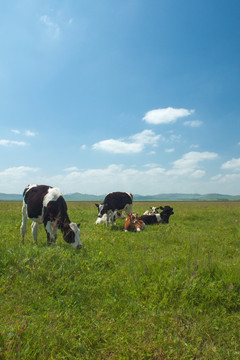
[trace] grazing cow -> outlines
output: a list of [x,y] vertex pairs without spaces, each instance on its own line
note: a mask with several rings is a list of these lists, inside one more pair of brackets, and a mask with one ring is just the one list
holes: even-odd
[[145,222],[144,224],[143,220],[139,220],[138,215],[138,213],[130,213],[127,218],[124,225],[124,231],[126,232],[130,231],[131,232],[139,232],[145,229]]
[[162,207],[151,207],[151,212],[150,210],[146,210],[143,214],[144,215],[152,215],[160,213],[157,211]]
[[23,242],[27,229],[27,218],[31,219],[33,221],[31,226],[34,243],[37,243],[37,238],[39,225],[43,223],[47,234],[47,243],[55,243],[57,238],[58,229],[60,229],[63,235],[64,240],[70,245],[78,249],[82,247],[80,239],[80,231],[78,225],[70,221],[67,212],[67,205],[59,189],[44,185],[29,185],[24,191],[23,196],[22,219],[21,229],[21,234]]
[[121,216],[123,211],[128,215],[132,210],[132,202],[133,196],[131,193],[123,192],[113,192],[108,194],[105,198],[103,203],[101,204],[95,204],[98,209],[98,218],[102,218],[105,213],[107,218],[106,222],[107,227],[109,223],[113,224],[114,220],[114,213],[116,210],[119,214],[119,216]]
[[166,206],[162,207],[161,205],[160,209],[163,210],[160,214],[150,215],[143,215],[139,217],[140,220],[144,220],[143,221],[146,225],[150,224],[159,223],[169,223],[169,217],[174,214],[173,210],[174,209],[169,206]]

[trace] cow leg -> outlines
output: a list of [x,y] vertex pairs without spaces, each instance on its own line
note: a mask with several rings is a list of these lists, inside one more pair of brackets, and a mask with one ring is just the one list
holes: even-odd
[[108,227],[109,223],[112,225],[114,221],[114,213],[115,212],[111,211],[107,214],[107,225]]
[[55,226],[54,225],[51,221],[48,221],[45,227],[45,228],[47,235],[47,243],[50,244],[55,243],[57,238],[58,230],[59,229]]
[[24,242],[24,237],[27,231],[27,219],[28,221],[27,212],[27,207],[25,203],[24,203],[22,207],[22,221],[20,229],[22,240],[23,244]]
[[124,211],[127,215],[128,216],[131,212],[132,214],[132,204],[127,204],[123,210],[124,210]]
[[31,227],[33,239],[36,244],[37,244],[37,239],[39,227],[39,224],[36,222],[32,222]]

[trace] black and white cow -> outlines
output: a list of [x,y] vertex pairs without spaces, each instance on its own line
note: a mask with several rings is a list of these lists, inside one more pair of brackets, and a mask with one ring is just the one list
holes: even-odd
[[[95,204],[98,209],[98,218],[106,217],[106,223],[107,227],[110,221],[111,225],[116,219],[116,213],[118,214],[117,218],[122,216],[122,211],[124,211],[127,215],[131,213],[132,211],[132,204],[133,196],[131,193],[123,192],[112,192],[107,195],[104,200],[103,203],[99,204]],[[99,223],[98,219],[95,223]]]
[[44,225],[47,235],[47,243],[55,243],[57,238],[58,229],[60,229],[66,242],[73,247],[78,249],[82,247],[80,239],[80,231],[78,225],[70,221],[67,212],[67,205],[59,189],[57,188],[45,185],[28,185],[25,189],[23,195],[22,217],[21,232],[23,242],[27,229],[27,222],[28,218],[33,221],[31,226],[34,243],[37,243],[37,236],[40,223]]
[[147,210],[142,214],[145,215],[152,215],[157,214],[160,212],[158,210],[162,207],[160,206],[161,207],[156,207],[152,206],[151,209],[152,210]]
[[143,215],[138,218],[139,220],[143,220],[143,222],[147,225],[153,224],[156,223],[169,223],[169,217],[174,214],[173,209],[172,207],[168,206],[163,206],[165,207],[160,206],[160,209],[163,210],[160,214],[150,215]]

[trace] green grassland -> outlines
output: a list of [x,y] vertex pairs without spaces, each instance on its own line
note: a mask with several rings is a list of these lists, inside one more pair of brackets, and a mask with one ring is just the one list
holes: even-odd
[[[240,202],[197,203],[189,202],[163,203],[173,206],[175,214],[171,217],[168,225],[150,225],[142,233],[126,233],[122,231],[124,220],[120,220],[111,228],[104,225],[94,225],[98,211],[92,202],[68,202],[70,221],[80,222],[82,249],[77,251],[64,242],[60,232],[56,245],[47,246],[44,228],[40,229],[38,245],[33,244],[29,224],[25,244],[20,240],[21,202],[0,202],[0,359],[112,359],[149,359],[156,360],[177,359],[198,359],[229,360],[240,359]],[[133,208],[141,214],[151,203],[135,202]]]

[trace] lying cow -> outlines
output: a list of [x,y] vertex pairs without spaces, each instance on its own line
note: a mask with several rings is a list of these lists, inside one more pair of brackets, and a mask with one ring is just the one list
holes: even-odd
[[[121,213],[118,211],[114,211],[113,214],[110,215],[110,222],[112,223],[116,222],[116,220],[120,218],[121,219],[125,219],[125,216]],[[107,221],[108,217],[106,213],[101,217],[98,217],[96,221],[95,220],[95,224],[99,224],[104,223],[107,225]]]
[[59,189],[44,185],[30,185],[24,190],[23,197],[22,215],[21,234],[23,242],[27,229],[27,222],[28,218],[33,221],[31,226],[34,243],[37,243],[37,238],[39,225],[43,223],[47,234],[47,243],[55,243],[57,238],[58,229],[60,229],[66,242],[73,247],[78,249],[82,247],[80,239],[80,231],[78,225],[70,221],[67,212],[67,205]]
[[153,207],[155,206],[151,207],[151,210],[147,210],[142,214],[145,215],[152,215],[160,213],[157,211],[162,207]]
[[145,229],[145,222],[144,224],[143,220],[139,220],[138,215],[138,213],[130,213],[127,218],[124,225],[124,231],[126,232],[130,231],[131,232],[139,232]]
[[105,198],[103,203],[101,204],[95,204],[98,209],[98,218],[102,218],[104,214],[106,217],[106,225],[108,226],[109,223],[113,224],[114,220],[114,212],[118,212],[120,217],[122,215],[122,211],[123,211],[128,215],[132,210],[132,204],[133,196],[131,193],[123,192],[113,192],[108,194]]
[[174,209],[169,206],[166,206],[162,207],[161,205],[160,209],[164,210],[159,214],[151,215],[143,215],[139,217],[140,220],[144,220],[142,221],[147,225],[157,223],[169,223],[169,217],[174,214],[173,210]]

